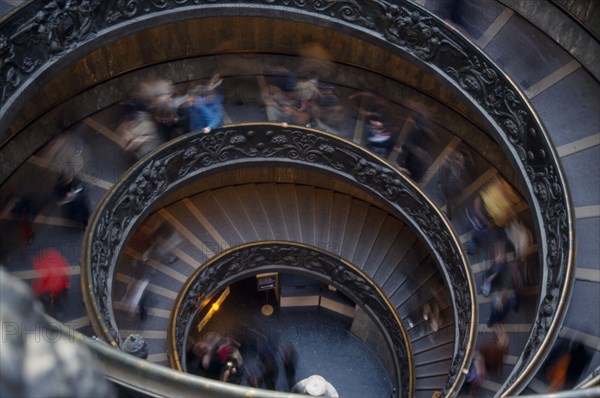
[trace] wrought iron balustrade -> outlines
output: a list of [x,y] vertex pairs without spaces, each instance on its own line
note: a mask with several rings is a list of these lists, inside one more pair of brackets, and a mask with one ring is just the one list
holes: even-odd
[[[143,158],[119,180],[99,205],[90,222],[91,232],[84,240],[82,280],[86,287],[84,298],[89,313],[98,320],[97,332],[115,346],[121,345],[112,307],[112,288],[116,266],[127,242],[127,238],[160,201],[170,193],[205,175],[211,175],[222,171],[252,166],[265,167],[281,165],[286,167],[309,168],[330,176],[332,180],[344,180],[388,205],[389,211],[399,217],[415,231],[429,249],[446,281],[454,309],[455,338],[453,358],[445,391],[452,394],[459,388],[471,358],[476,330],[477,308],[475,302],[475,291],[471,273],[459,242],[443,215],[415,184],[393,167],[362,148],[333,135],[305,128],[287,127],[277,124],[245,124],[234,126],[226,126],[206,134],[199,133],[181,137],[164,145]],[[219,282],[216,275],[209,281],[212,285]],[[404,395],[409,393],[407,386],[403,386]],[[386,328],[391,333],[392,325]]]
[[[525,194],[534,214],[537,240],[540,244],[541,298],[528,340],[508,379],[499,390],[501,394],[517,394],[535,374],[556,337],[565,314],[574,277],[573,212],[562,171],[555,151],[546,132],[524,94],[487,56],[457,32],[423,9],[409,1],[353,0],[312,1],[290,0],[119,0],[105,1],[93,0],[61,1],[31,1],[3,18],[0,27],[0,104],[0,124],[3,134],[24,105],[58,70],[95,49],[119,38],[157,24],[167,15],[170,22],[194,18],[208,18],[218,15],[293,18],[302,22],[349,32],[395,53],[410,57],[416,63],[460,90],[465,100],[475,104],[495,129],[490,132],[502,146],[514,164],[528,190]],[[12,156],[11,148],[3,144],[0,148],[2,156]],[[98,264],[106,268],[104,254],[96,253],[103,258]],[[130,203],[138,207],[144,203]],[[151,174],[159,171],[149,168]],[[145,186],[136,188],[143,191]]]

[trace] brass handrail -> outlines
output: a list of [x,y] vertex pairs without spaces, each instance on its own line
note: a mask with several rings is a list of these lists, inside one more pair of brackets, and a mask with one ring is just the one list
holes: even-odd
[[244,397],[251,396],[269,398],[299,398],[303,395],[243,387],[188,374],[144,360],[114,348],[102,341],[92,339],[71,328],[70,328],[47,316],[50,329],[60,334],[54,337],[53,340],[63,339],[73,344],[83,344],[89,348],[102,365],[106,378],[112,382],[145,397],[171,397],[228,398]]

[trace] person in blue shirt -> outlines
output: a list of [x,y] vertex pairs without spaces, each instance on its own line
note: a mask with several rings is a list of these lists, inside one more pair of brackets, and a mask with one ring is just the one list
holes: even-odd
[[201,130],[205,133],[208,133],[212,130],[223,125],[223,95],[212,93],[204,96],[193,96],[193,102],[191,106],[189,117],[190,121],[190,127],[191,131],[196,131]]
[[223,96],[215,90],[222,82],[218,75],[214,75],[208,84],[202,84],[197,86],[192,92],[188,99],[190,131],[194,132],[200,130],[207,133],[216,128],[221,126],[224,122],[223,118],[224,110],[223,106],[224,100]]

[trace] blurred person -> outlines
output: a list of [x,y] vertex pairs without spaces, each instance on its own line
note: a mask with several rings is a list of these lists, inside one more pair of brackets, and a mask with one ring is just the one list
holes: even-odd
[[497,237],[494,246],[494,257],[490,266],[486,268],[483,275],[482,282],[481,290],[484,297],[488,297],[491,291],[494,280],[498,277],[505,267],[506,259],[506,240],[502,237]]
[[319,79],[315,72],[303,72],[298,75],[295,87],[295,93],[298,104],[298,110],[311,113],[312,108],[316,103],[318,92]]
[[436,138],[431,128],[431,122],[425,111],[422,107],[415,105],[416,108],[406,121],[410,127],[405,141],[401,146],[401,150],[396,160],[398,167],[405,172],[416,182],[420,182],[432,161],[429,151],[430,146],[432,145]]
[[503,228],[512,220],[517,216],[513,208],[521,201],[513,189],[502,177],[495,176],[493,180],[489,183],[480,191],[479,196],[484,207],[492,223],[496,226]]
[[493,298],[491,311],[489,317],[487,321],[487,326],[490,327],[499,322],[501,322],[510,311],[518,311],[519,303],[518,301],[519,299],[514,289],[506,289],[495,293]]
[[172,96],[175,91],[171,82],[163,79],[153,79],[143,82],[139,85],[135,93],[123,102],[126,115],[134,115],[138,112],[150,112],[153,103],[158,99]]
[[179,122],[180,122],[178,111],[180,103],[172,97],[166,97],[164,98],[160,98],[153,102],[151,106],[150,111],[157,125],[157,130],[163,141],[167,142],[172,139],[175,138],[183,133]]
[[504,358],[508,351],[509,340],[505,330],[501,325],[496,325],[496,328],[494,338],[490,341],[484,344],[479,347],[479,352],[484,361],[487,373],[495,374],[499,377],[502,369]]
[[437,332],[442,326],[443,322],[441,302],[435,297],[433,299],[423,305],[422,314],[423,319],[425,322],[425,332]]
[[265,384],[266,388],[272,390],[276,390],[277,381],[278,377],[278,366],[273,348],[271,343],[265,339],[260,339],[257,343],[257,353],[262,366],[263,373],[262,378]]
[[243,365],[243,359],[238,349],[240,347],[240,343],[230,338],[226,337],[221,337],[217,345],[216,353],[219,360],[224,365],[227,361],[231,361],[239,366]]
[[580,340],[577,335],[567,339],[563,339],[553,347],[543,368],[548,380],[548,383],[551,391],[557,391],[574,388],[583,372],[592,360],[592,355]]
[[478,241],[485,237],[489,230],[495,227],[503,228],[511,222],[516,216],[514,209],[519,202],[519,198],[510,185],[505,180],[496,175],[492,180],[481,189],[470,207],[467,207],[467,217],[472,227],[472,235],[468,243],[466,250],[468,254],[473,254],[477,245]]
[[[261,99],[264,106],[268,121],[273,122],[288,123],[292,123],[296,124],[296,113],[301,113],[294,109],[294,101],[290,98],[288,94],[275,85],[265,85],[267,84],[261,86]],[[302,124],[305,125],[308,121],[308,117],[300,121],[303,122],[307,122]]]
[[36,272],[37,276],[32,285],[32,288],[36,296],[48,300],[48,304],[57,311],[60,317],[63,308],[62,301],[65,292],[70,286],[70,271],[68,261],[54,248],[48,248],[43,250],[33,258],[33,268]]
[[317,375],[313,375],[301,380],[293,387],[291,392],[301,394],[313,396],[328,397],[339,397],[338,393],[331,383],[327,382],[327,380],[321,376]]
[[187,95],[177,95],[177,91],[171,81],[162,79],[157,79],[142,83],[133,101],[137,105],[130,109],[130,114],[135,114],[139,112],[149,113],[156,124],[157,131],[162,140],[166,142],[180,135],[188,132],[189,128],[183,124],[189,122],[180,111],[180,106],[187,100]]
[[6,207],[12,215],[14,215],[17,220],[21,231],[20,238],[23,246],[31,245],[35,236],[34,228],[33,227],[35,218],[41,209],[41,205],[35,200],[31,194],[27,193],[13,195],[7,202]]
[[366,127],[367,135],[367,148],[379,156],[386,158],[388,157],[394,145],[392,134],[386,127],[383,118],[371,118],[368,122]]
[[315,126],[316,128],[335,134],[339,134],[344,120],[345,111],[335,87],[331,85],[320,85],[319,88],[316,104],[313,108],[313,115]]
[[40,154],[41,166],[60,175],[64,175],[72,178],[80,176],[85,168],[86,161],[85,156],[85,145],[79,131],[72,133],[62,133],[55,138],[41,150]]
[[297,75],[296,73],[283,66],[266,66],[266,76],[260,76],[257,78],[260,86],[272,85],[278,88],[283,92],[288,93],[294,93],[295,87],[296,87]]
[[444,162],[439,171],[439,186],[444,198],[446,209],[446,214],[449,220],[452,219],[454,203],[454,199],[464,191],[473,180],[473,175],[474,163],[470,154],[465,150],[456,150],[455,148]]
[[357,115],[354,117],[358,119],[368,120],[372,119],[379,120],[389,119],[387,118],[394,111],[388,102],[375,93],[371,92],[356,92],[349,96],[347,100],[353,101],[359,98],[359,103],[354,105],[357,107]]
[[90,211],[89,200],[86,192],[80,181],[71,176],[60,175],[56,183],[54,189],[58,205],[66,209],[68,216],[76,221],[85,228],[87,226],[90,215]]
[[[515,280],[516,287],[520,293],[520,291],[525,283],[531,284],[532,282],[529,270],[526,263],[526,256],[533,250],[533,244],[532,235],[530,231],[520,219],[516,218],[504,227],[504,231],[508,240],[514,249],[515,257],[513,264],[513,276]],[[522,274],[524,274],[525,279],[523,282]]]
[[[205,335],[198,341],[193,344],[190,351],[195,356],[195,362],[198,362],[198,368],[205,372],[210,366],[212,360],[218,361],[215,355],[218,343],[222,337],[218,334],[213,332],[210,332]],[[217,373],[218,375],[220,372],[220,366]]]
[[159,101],[168,98],[172,98],[175,92],[172,82],[164,79],[157,79],[144,82],[140,84],[137,94],[137,99],[141,102],[145,104],[145,110],[149,110],[151,106],[155,101]]
[[125,153],[132,155],[135,159],[139,159],[151,151],[159,146],[164,142],[158,132],[158,127],[152,116],[149,112],[138,111],[118,126],[117,132],[122,138],[122,147]]
[[260,362],[256,362],[245,366],[245,370],[247,378],[248,385],[255,388],[262,388],[264,381],[262,377],[264,370]]
[[151,260],[164,264],[171,264],[177,261],[177,257],[174,254],[175,249],[183,242],[183,237],[168,223],[158,216],[148,218],[140,227],[136,233],[135,240],[143,248],[142,257],[142,262],[146,263]]
[[241,369],[239,365],[232,361],[227,361],[220,379],[220,381],[236,384],[241,384],[242,379],[243,375]]
[[131,274],[131,278],[127,284],[125,291],[120,301],[124,306],[124,308],[131,316],[139,312],[139,317],[142,322],[146,320],[147,316],[146,304],[147,302],[147,289],[151,279],[156,271],[142,262],[134,261]]
[[230,338],[221,336],[215,352],[221,368],[220,380],[226,382],[237,384],[241,384],[244,375],[242,369],[243,363],[243,359],[239,350],[240,343]]
[[466,372],[465,380],[464,384],[465,388],[469,391],[471,395],[477,396],[484,380],[486,377],[486,372],[484,358],[478,353],[480,352],[475,352],[469,368]]
[[296,382],[295,377],[298,358],[297,352],[293,345],[290,341],[285,340],[281,343],[279,347],[279,351],[282,361],[287,381],[288,391],[291,391]]
[[217,88],[222,84],[222,80],[218,74],[215,74],[209,81],[196,85],[191,91],[187,101],[189,122],[191,132],[201,131],[205,134],[223,125],[224,121],[224,109],[223,105],[224,99],[222,95],[217,92]]

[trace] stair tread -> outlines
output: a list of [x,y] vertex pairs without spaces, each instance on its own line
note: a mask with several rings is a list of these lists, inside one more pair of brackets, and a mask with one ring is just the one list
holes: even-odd
[[274,239],[274,235],[270,224],[268,215],[265,210],[255,184],[246,184],[242,185],[236,186],[237,195],[240,199],[240,203],[245,208],[245,213],[249,218],[251,223],[254,227],[261,239],[270,240]]

